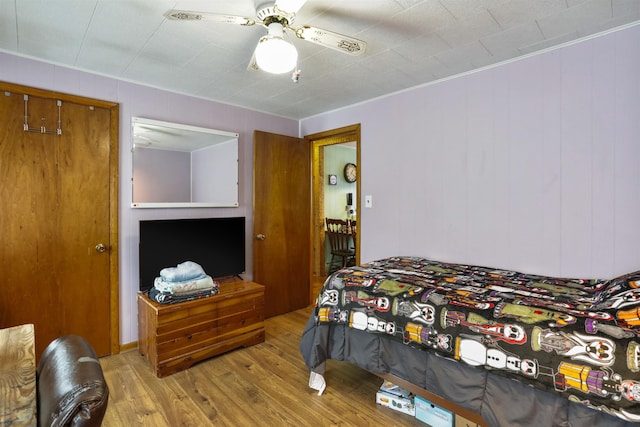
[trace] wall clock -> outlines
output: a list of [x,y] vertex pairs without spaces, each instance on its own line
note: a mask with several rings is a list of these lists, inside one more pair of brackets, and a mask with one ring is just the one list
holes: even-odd
[[347,182],[352,183],[356,181],[357,177],[357,169],[355,164],[351,163],[347,163],[344,167],[344,177]]

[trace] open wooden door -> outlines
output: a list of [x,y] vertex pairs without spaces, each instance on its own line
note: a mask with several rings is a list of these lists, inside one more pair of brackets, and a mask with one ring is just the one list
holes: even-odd
[[254,281],[265,286],[265,317],[270,317],[309,306],[310,275],[310,185],[311,181],[309,144],[302,139],[263,132],[254,131],[254,219],[253,270]]
[[[57,99],[42,91],[41,96],[29,95],[26,104],[21,87],[1,86],[6,92],[0,99],[0,199],[3,205],[0,220],[0,257],[2,296],[0,303],[0,328],[31,322],[35,325],[36,353],[38,357],[51,341],[62,335],[75,334],[85,337],[100,356],[117,352],[117,314],[117,290],[112,287],[117,271],[117,192],[117,150],[113,150],[112,132],[117,128],[117,118],[110,107],[81,104],[65,98],[57,107]],[[27,113],[29,131],[24,130],[25,108]]]

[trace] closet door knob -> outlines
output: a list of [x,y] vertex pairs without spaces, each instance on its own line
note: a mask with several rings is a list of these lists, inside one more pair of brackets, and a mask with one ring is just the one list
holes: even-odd
[[259,234],[256,236],[257,240],[261,240],[261,241],[265,240],[266,236],[263,234]]
[[101,253],[102,253],[106,252],[106,248],[107,249],[105,245],[101,243],[100,243],[95,246],[95,248],[96,252]]

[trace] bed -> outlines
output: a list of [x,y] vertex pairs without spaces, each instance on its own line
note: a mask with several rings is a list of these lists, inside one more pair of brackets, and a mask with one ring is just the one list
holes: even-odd
[[512,426],[516,425],[611,426],[640,422],[640,361],[640,271],[609,280],[554,278],[477,266],[447,263],[416,257],[392,257],[336,271],[326,279],[302,336],[299,349],[311,374],[311,383],[331,376],[326,370],[328,360],[345,361],[377,374],[389,374],[480,416],[489,426]]

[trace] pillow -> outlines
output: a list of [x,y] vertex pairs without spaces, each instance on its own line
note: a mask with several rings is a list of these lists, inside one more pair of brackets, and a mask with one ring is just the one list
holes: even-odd
[[608,284],[599,295],[594,305],[594,308],[601,309],[620,309],[640,303],[640,271],[635,272],[622,275],[610,280]]

